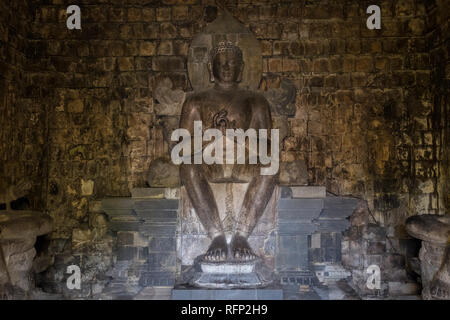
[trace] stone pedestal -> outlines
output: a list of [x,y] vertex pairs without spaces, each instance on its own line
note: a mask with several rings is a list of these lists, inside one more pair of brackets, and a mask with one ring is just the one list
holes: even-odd
[[281,198],[278,204],[279,213],[277,238],[279,252],[276,257],[276,269],[281,272],[291,270],[308,270],[309,266],[308,251],[309,247],[308,242],[308,236],[312,234],[318,230],[318,226],[312,222],[317,218],[323,208],[323,199],[293,199]]
[[202,255],[195,262],[192,268],[183,274],[183,281],[194,287],[214,289],[255,288],[261,288],[266,287],[273,282],[273,271],[265,266],[261,259],[256,259],[252,261],[235,261],[213,262],[202,261]]
[[179,200],[179,189],[163,188],[144,188],[140,189],[132,189],[132,198],[108,198],[102,200],[102,209],[109,217],[109,230],[116,232],[117,238],[116,262],[112,271],[113,280],[108,289],[112,298],[127,296],[132,297],[144,287],[153,286],[173,287],[177,270],[176,255],[176,234]]

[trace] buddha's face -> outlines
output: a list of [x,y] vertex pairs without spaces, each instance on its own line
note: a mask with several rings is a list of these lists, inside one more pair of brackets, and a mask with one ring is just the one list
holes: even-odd
[[230,50],[226,50],[226,51],[218,53],[215,57],[212,66],[212,70],[214,78],[220,82],[226,84],[239,82],[243,67],[243,62],[241,58],[237,54]]

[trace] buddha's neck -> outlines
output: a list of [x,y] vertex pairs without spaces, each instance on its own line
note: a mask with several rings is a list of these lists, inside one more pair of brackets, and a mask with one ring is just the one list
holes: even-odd
[[234,90],[238,88],[238,83],[233,82],[231,83],[216,82],[215,87],[216,89],[221,90],[229,91],[230,90]]

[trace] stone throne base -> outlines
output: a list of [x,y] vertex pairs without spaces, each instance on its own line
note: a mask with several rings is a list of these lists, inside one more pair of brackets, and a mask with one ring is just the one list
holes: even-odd
[[272,273],[274,272],[264,265],[263,261],[259,258],[251,261],[229,261],[219,262],[203,261],[203,255],[197,258],[191,268],[184,272],[182,277],[184,282],[189,285],[194,287],[214,289],[252,288],[263,288],[273,283]]

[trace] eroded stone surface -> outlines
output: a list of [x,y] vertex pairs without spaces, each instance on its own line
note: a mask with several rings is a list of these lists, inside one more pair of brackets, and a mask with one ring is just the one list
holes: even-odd
[[164,78],[161,82],[157,83],[154,92],[154,96],[157,101],[157,104],[155,104],[155,112],[159,115],[180,115],[183,102],[184,102],[186,93],[179,89],[173,89],[172,81],[168,78]]
[[179,174],[179,166],[172,163],[170,159],[160,158],[151,162],[148,173],[147,178],[147,182],[150,187],[177,187],[180,185]]
[[0,260],[0,270],[2,274],[0,277],[0,285],[4,285],[8,284],[25,292],[29,291],[34,287],[30,279],[30,272],[32,271],[33,261],[36,255],[36,251],[34,247],[36,237],[50,233],[53,229],[52,219],[48,216],[39,212],[25,211],[8,211],[4,212],[0,212],[0,247],[1,251]]
[[[296,99],[296,93],[297,89],[291,80],[284,78],[278,78],[273,79],[264,79],[261,85],[260,89],[264,91],[264,95],[268,100],[271,106],[271,110],[274,115],[290,116],[294,116],[296,111],[295,101]],[[268,81],[272,82],[269,84],[265,83]]]

